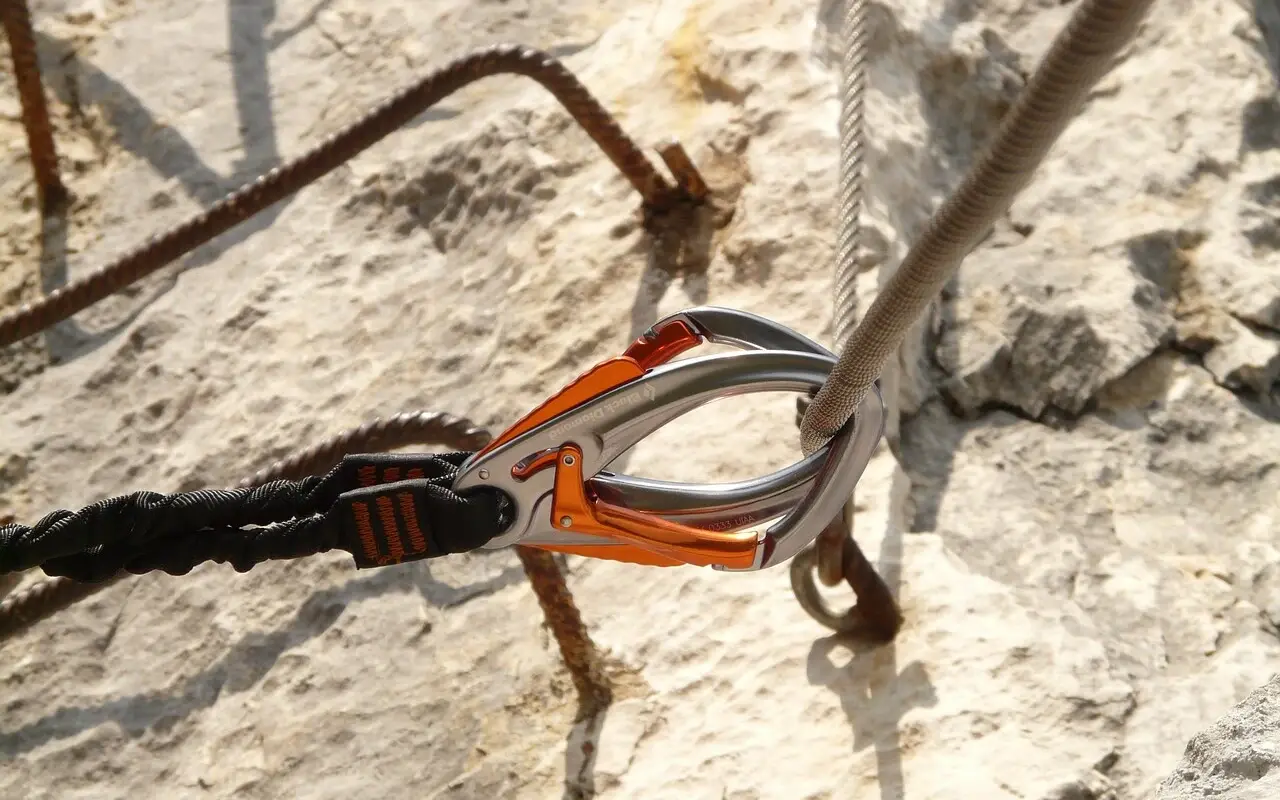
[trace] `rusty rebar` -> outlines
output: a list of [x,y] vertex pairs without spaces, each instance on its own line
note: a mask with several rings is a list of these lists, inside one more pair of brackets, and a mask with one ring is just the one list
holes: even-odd
[[[507,73],[528,76],[552,93],[608,156],[642,196],[647,211],[657,210],[678,196],[604,108],[560,62],[541,51],[515,46],[499,46],[470,54],[415,84],[298,159],[275,169],[233,193],[203,213],[157,237],[83,279],[0,319],[0,346],[10,344],[65,319],[160,268],[312,182],[369,147],[455,91],[482,78]],[[463,449],[480,449],[490,436],[468,422],[439,414],[400,416],[366,425],[277,463],[242,482],[242,486],[311,473],[337,462],[345,452],[374,450],[443,439]],[[518,548],[519,556],[585,706],[595,707],[608,702],[609,692],[592,643],[559,568],[549,553]],[[125,578],[123,573],[99,584],[82,584],[62,578],[47,579],[0,603],[0,640]]]
[[701,202],[709,195],[710,189],[681,143],[673,137],[657,149],[659,154],[676,181],[678,188],[694,202]]
[[21,109],[22,120],[26,134],[41,214],[49,214],[66,202],[67,192],[61,180],[52,129],[39,66],[35,38],[29,9],[26,0],[0,0],[0,20],[9,43]]
[[568,588],[563,574],[551,553],[531,547],[517,546],[517,553],[555,639],[579,696],[581,716],[589,716],[611,702],[612,691],[604,671],[602,662]]
[[0,602],[0,642],[73,605],[116,584],[129,577],[129,573],[121,572],[103,582],[93,583],[84,583],[61,577],[42,580],[25,589],[13,593]]
[[157,236],[82,279],[0,318],[0,346],[9,345],[58,323],[170,263],[286,197],[292,195],[392,133],[452,93],[483,78],[504,74],[524,75],[546,88],[600,147],[640,194],[646,209],[663,208],[679,196],[614,119],[563,64],[545,52],[517,45],[502,45],[479,50],[462,57],[398,93],[342,131],[330,136],[304,155],[274,169],[223,198],[207,210]]
[[268,467],[241,481],[236,488],[247,488],[282,479],[295,479],[319,473],[337,464],[349,452],[383,452],[410,445],[440,444],[461,450],[475,451],[484,447],[492,437],[488,432],[467,419],[441,412],[400,413],[385,419],[376,419],[336,435],[319,444],[275,462]]
[[816,574],[821,582],[828,587],[835,587],[844,578],[843,569],[843,560],[844,540],[851,537],[853,532],[852,498],[842,510],[841,514],[831,521],[818,536],[814,542],[817,560]]
[[818,591],[813,577],[817,564],[817,549],[811,544],[793,558],[790,567],[791,585],[800,605],[810,616],[821,624],[839,633],[878,643],[887,643],[894,639],[901,625],[901,616],[891,591],[852,537],[842,539],[842,574],[857,599],[855,605],[843,612],[835,612],[827,604]]

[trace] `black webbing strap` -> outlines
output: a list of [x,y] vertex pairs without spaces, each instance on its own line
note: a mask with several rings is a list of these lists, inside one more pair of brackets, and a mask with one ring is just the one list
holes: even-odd
[[449,489],[468,452],[441,454],[381,454],[348,456],[328,474],[295,481],[277,481],[250,489],[197,491],[172,495],[140,492],[95,503],[78,512],[54,511],[30,527],[12,524],[0,527],[0,573],[40,567],[48,574],[83,581],[105,580],[120,569],[137,574],[157,570],[179,575],[206,561],[228,563],[241,573],[266,560],[298,558],[339,548],[352,554],[359,569],[475,550],[500,533],[510,521],[508,501],[500,491],[484,490],[460,496]]
[[510,522],[509,502],[503,493],[491,490],[460,496],[449,489],[459,468],[471,453],[451,453],[424,461],[421,455],[362,456],[353,465],[361,488],[350,490],[340,496],[328,515],[341,525],[341,548],[352,553],[359,569],[476,550],[503,531]]

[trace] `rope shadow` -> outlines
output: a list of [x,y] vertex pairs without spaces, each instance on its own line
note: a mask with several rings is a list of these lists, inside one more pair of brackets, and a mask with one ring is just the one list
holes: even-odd
[[840,644],[840,637],[833,636],[816,641],[809,654],[808,669],[811,684],[825,686],[837,694],[854,734],[853,751],[859,752],[869,747],[875,747],[877,766],[877,780],[882,800],[903,800],[905,796],[905,780],[902,765],[899,725],[902,716],[912,708],[936,706],[937,698],[924,666],[919,662],[913,662],[897,673],[895,646],[889,645],[878,651],[853,649],[853,658],[843,669],[832,664],[831,655]]
[[448,609],[514,585],[524,578],[519,564],[509,566],[493,578],[455,588],[432,577],[428,561],[421,561],[384,569],[311,594],[288,624],[268,633],[251,632],[226,650],[220,659],[173,691],[131,695],[96,705],[62,709],[18,729],[0,733],[0,758],[13,759],[53,741],[69,738],[111,721],[135,739],[156,725],[168,725],[198,710],[211,707],[222,694],[245,692],[264,678],[283,654],[318,637],[335,624],[349,604],[400,592],[417,591],[428,605]]

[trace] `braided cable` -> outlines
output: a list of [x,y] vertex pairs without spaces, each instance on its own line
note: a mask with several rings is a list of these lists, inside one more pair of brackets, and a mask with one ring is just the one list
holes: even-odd
[[927,224],[925,231],[876,297],[859,326],[852,332],[824,386],[810,403],[801,426],[802,450],[806,455],[815,452],[850,419],[914,323],[988,229],[1008,209],[1017,193],[1029,183],[1040,163],[1082,105],[1091,87],[1108,71],[1122,48],[1133,39],[1152,0],[1082,0],[996,133],[993,141],[958,187]]
[[864,101],[868,57],[867,16],[868,0],[847,0],[841,28],[842,51],[841,110],[839,120],[840,152],[839,160],[838,225],[834,287],[834,318],[833,322],[835,351],[840,353],[857,324],[856,280],[858,272],[857,252],[860,229],[860,214],[863,201],[864,121]]
[[342,490],[341,474],[309,476],[297,481],[275,481],[256,487],[240,489],[204,489],[168,495],[142,491],[103,500],[76,511],[57,509],[29,526],[16,523],[0,526],[0,570],[11,572],[32,568],[56,559],[113,547],[137,547],[178,532],[205,527],[238,527],[281,522],[298,515],[321,512],[334,504]]

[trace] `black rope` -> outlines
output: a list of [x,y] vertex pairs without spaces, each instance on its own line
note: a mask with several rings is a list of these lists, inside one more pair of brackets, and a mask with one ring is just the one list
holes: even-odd
[[171,535],[140,547],[113,545],[98,550],[50,560],[41,565],[44,572],[51,577],[65,577],[82,582],[102,582],[121,570],[135,574],[161,570],[172,575],[184,575],[203,562],[227,563],[242,573],[265,561],[298,558],[322,553],[340,547],[340,527],[331,524],[323,514],[253,528],[227,527],[201,530],[193,535]]
[[250,489],[197,491],[170,495],[142,492],[105,500],[76,512],[54,511],[30,527],[13,524],[0,527],[0,572],[40,567],[49,575],[89,582],[103,581],[122,569],[135,574],[158,570],[181,576],[203,562],[228,563],[241,573],[266,560],[299,558],[340,548],[353,554],[358,569],[475,550],[503,531],[510,520],[508,501],[502,493],[490,490],[458,495],[449,488],[468,452],[439,454],[349,455],[328,474],[294,481],[281,480]]

